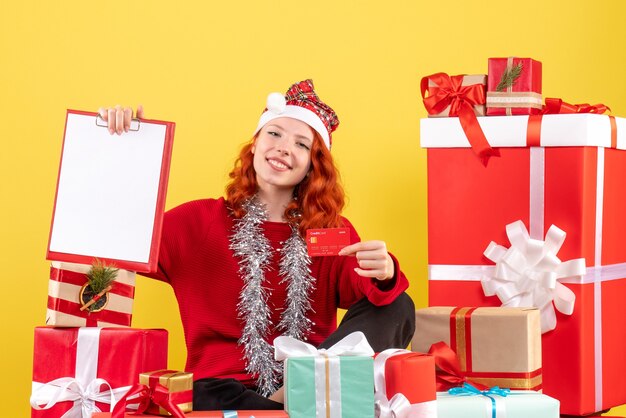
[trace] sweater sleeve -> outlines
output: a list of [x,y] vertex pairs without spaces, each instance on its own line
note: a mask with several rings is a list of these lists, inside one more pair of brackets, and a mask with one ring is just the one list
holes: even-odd
[[198,247],[206,237],[210,221],[212,204],[215,200],[210,199],[206,200],[197,200],[188,202],[167,211],[164,216],[159,250],[158,267],[156,272],[148,273],[140,273],[144,276],[171,283],[171,279],[176,275],[176,269],[183,265],[187,256],[195,254],[193,249]]
[[[348,309],[352,304],[365,297],[373,304],[377,306],[381,306],[389,304],[395,300],[398,296],[408,288],[408,280],[400,268],[398,260],[391,253],[390,255],[394,263],[394,277],[385,281],[380,281],[374,278],[370,278],[359,276],[354,270],[358,265],[356,257],[352,256],[337,256],[334,261],[333,271],[337,278],[337,287],[339,307],[343,309]],[[355,243],[360,241],[360,237],[354,228],[348,220],[344,218],[344,225],[350,229],[351,237],[351,243]]]

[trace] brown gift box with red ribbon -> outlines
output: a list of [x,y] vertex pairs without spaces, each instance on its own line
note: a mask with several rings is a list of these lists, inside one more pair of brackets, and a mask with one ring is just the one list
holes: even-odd
[[499,152],[495,149],[491,148],[476,117],[477,111],[483,111],[485,102],[485,91],[484,76],[466,76],[462,75],[450,76],[445,73],[437,73],[421,78],[421,93],[426,110],[430,116],[439,116],[458,117],[458,124],[468,138],[474,152],[486,167],[491,156],[499,156]]
[[[437,95],[439,90],[450,88],[467,97],[474,111],[475,115],[480,116],[484,116],[486,111],[485,100],[485,93],[487,85],[487,75],[483,74],[449,76],[450,84],[442,83],[435,73],[433,76],[425,77],[427,84],[426,88],[429,96]],[[458,110],[454,109],[454,104],[451,100],[444,109],[432,109],[433,114],[429,112],[429,117],[443,117],[458,116]]]
[[88,282],[86,274],[91,269],[90,265],[60,262],[55,261],[51,263],[48,296],[48,302],[46,318],[46,324],[61,327],[76,327],[89,326],[112,327],[120,326],[127,327],[131,325],[136,276],[134,272],[120,269],[110,291],[99,297],[95,296],[96,303],[86,309],[81,309],[87,300],[85,293],[86,286]]
[[509,116],[514,115],[539,114],[542,110],[542,69],[541,62],[528,58],[510,57],[506,58],[488,58],[488,74],[486,103],[488,116],[503,115]]
[[456,353],[463,376],[468,380],[488,387],[497,386],[504,388],[524,390],[540,390],[542,386],[540,317],[538,308],[480,308],[430,307],[416,310],[416,329],[412,342],[412,351],[427,353],[433,344],[443,341]]

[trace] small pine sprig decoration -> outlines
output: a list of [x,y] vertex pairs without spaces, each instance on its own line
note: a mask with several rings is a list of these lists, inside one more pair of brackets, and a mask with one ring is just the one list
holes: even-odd
[[499,83],[496,87],[496,91],[503,91],[514,84],[515,82],[520,76],[523,69],[523,65],[521,61],[519,63],[510,69],[506,69],[503,74]]
[[98,294],[109,287],[116,278],[119,270],[113,267],[105,265],[101,260],[95,259],[90,270],[86,274],[88,279],[89,285],[94,294]]

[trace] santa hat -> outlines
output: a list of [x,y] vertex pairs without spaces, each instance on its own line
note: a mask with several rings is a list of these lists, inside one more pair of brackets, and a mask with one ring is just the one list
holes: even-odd
[[284,97],[281,93],[271,93],[268,95],[266,108],[261,116],[254,134],[258,133],[261,128],[270,121],[277,118],[287,117],[299,120],[306,123],[320,135],[329,150],[330,149],[332,140],[331,134],[335,130],[339,123],[336,113],[328,105],[321,101],[315,92],[312,80],[308,79],[291,86]]

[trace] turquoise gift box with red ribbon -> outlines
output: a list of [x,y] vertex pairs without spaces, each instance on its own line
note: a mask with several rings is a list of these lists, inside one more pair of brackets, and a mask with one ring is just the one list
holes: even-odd
[[626,246],[622,244],[626,231],[626,119],[599,114],[608,109],[602,105],[570,105],[558,99],[549,99],[539,115],[477,117],[476,121],[487,142],[487,147],[499,153],[499,157],[492,157],[487,166],[480,164],[458,117],[430,118],[421,120],[421,146],[427,149],[428,205],[429,306],[535,306],[541,310],[543,337],[543,392],[561,401],[561,413],[575,415],[588,414],[626,403],[622,374],[626,367],[626,328],[616,316],[621,313],[626,293]]

